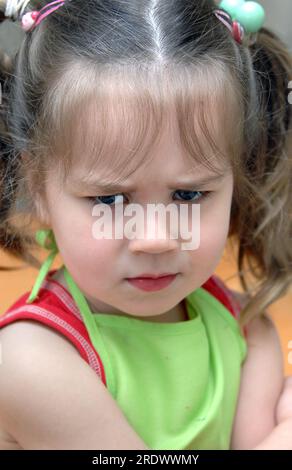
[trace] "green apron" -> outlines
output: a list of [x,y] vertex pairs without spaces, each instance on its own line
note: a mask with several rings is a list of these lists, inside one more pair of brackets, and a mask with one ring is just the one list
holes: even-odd
[[[152,322],[119,315],[108,315],[102,312],[91,312],[87,300],[63,264],[65,279],[69,290],[80,312],[92,343],[101,358],[104,367],[108,389],[129,422],[150,449],[156,450],[229,449],[233,422],[235,414],[241,375],[241,367],[247,353],[247,345],[238,323],[226,307],[204,288],[198,288],[185,298],[189,320],[175,323],[164,323]],[[39,274],[27,303],[33,302],[36,298],[44,280],[58,252],[58,248],[52,230],[37,231],[36,238],[39,244],[52,252],[41,268]]]

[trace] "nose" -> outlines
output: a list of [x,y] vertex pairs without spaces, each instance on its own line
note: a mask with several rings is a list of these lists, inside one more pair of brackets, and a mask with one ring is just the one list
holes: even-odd
[[141,252],[145,252],[154,254],[159,253],[163,253],[168,251],[177,250],[178,248],[178,244],[177,240],[169,239],[162,240],[164,239],[148,239],[144,238],[142,239],[135,239],[130,241],[129,245],[129,249],[132,253]]
[[179,240],[175,238],[170,236],[171,230],[167,229],[163,222],[165,222],[162,218],[160,221],[159,216],[156,224],[156,217],[150,218],[145,224],[144,235],[140,229],[138,236],[129,241],[129,249],[132,253],[139,252],[145,252],[154,254],[157,253],[163,253],[168,251],[177,250],[179,249]]

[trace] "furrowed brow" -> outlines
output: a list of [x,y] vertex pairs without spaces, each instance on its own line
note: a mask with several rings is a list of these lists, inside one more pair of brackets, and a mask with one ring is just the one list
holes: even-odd
[[[90,192],[102,193],[104,192],[113,194],[119,192],[133,192],[140,185],[136,184],[136,188],[134,184],[114,184],[110,183],[100,180],[92,181],[85,179],[80,178],[68,182],[68,186],[76,191],[85,192],[83,191]],[[172,183],[169,186],[170,189],[181,189],[186,188],[190,189],[201,188],[213,183],[220,182],[225,178],[226,174],[214,174],[216,175],[207,176],[196,180],[182,179]]]

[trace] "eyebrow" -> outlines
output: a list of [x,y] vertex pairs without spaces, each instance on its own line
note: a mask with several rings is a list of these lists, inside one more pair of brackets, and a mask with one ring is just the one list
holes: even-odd
[[[135,186],[132,184],[121,184],[109,183],[101,180],[91,181],[85,178],[80,178],[77,180],[69,180],[68,185],[75,190],[82,192],[86,191],[91,192],[111,192],[112,194],[116,192],[132,192],[135,190]],[[192,189],[199,187],[204,187],[212,183],[216,182],[221,181],[225,178],[226,174],[214,174],[216,175],[207,176],[202,178],[195,181],[192,181],[184,179],[178,180],[174,183],[170,185],[170,189],[177,189],[182,187]]]

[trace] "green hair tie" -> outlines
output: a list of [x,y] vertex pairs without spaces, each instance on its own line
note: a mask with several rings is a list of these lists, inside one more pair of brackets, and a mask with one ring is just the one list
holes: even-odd
[[254,34],[258,32],[264,24],[266,16],[264,8],[259,3],[254,1],[236,0],[222,0],[220,4],[219,3],[219,8],[225,11],[229,14],[233,21],[239,22],[244,29],[246,33],[250,34]]
[[27,303],[32,303],[37,297],[42,284],[50,269],[55,258],[59,251],[54,235],[53,231],[51,229],[47,230],[38,230],[35,235],[35,238],[39,246],[40,246],[51,252],[50,254],[41,267],[37,278],[30,295],[26,302]]

